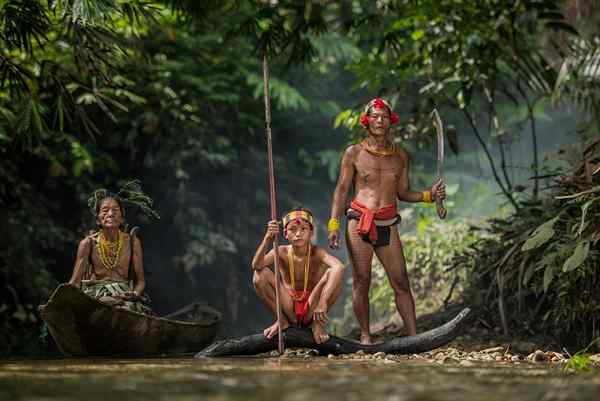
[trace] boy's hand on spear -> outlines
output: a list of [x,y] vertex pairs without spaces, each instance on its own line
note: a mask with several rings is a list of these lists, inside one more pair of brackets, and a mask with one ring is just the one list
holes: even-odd
[[277,221],[276,220],[272,220],[268,222],[267,226],[267,230],[265,234],[265,239],[270,240],[272,240],[278,236],[279,232],[279,225]]

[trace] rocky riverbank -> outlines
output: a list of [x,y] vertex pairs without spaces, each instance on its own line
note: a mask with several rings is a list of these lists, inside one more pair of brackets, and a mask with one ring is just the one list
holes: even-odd
[[[441,364],[454,364],[467,367],[493,364],[498,365],[545,365],[551,367],[562,368],[568,365],[570,356],[565,353],[550,351],[536,350],[528,355],[512,352],[509,347],[499,346],[469,351],[456,348],[450,346],[419,354],[400,355],[386,354],[382,352],[374,354],[367,354],[361,351],[351,354],[346,354],[337,356],[328,354],[327,359],[352,360],[369,360],[393,363],[407,361]],[[284,358],[296,358],[309,359],[318,357],[318,351],[311,349],[285,349]],[[600,354],[594,354],[589,357],[589,369],[600,369]],[[277,352],[273,351],[269,356],[276,356]]]
[[[334,355],[327,355],[328,359],[371,360],[380,360],[392,363],[406,361],[440,364],[455,364],[459,366],[504,365],[510,366],[545,365],[551,367],[570,369],[571,365],[585,366],[589,369],[600,369],[600,353],[591,353],[584,357],[579,357],[578,364],[569,364],[572,355],[564,348],[554,342],[551,338],[539,336],[521,337],[504,335],[499,327],[493,325],[480,318],[474,318],[467,329],[447,345],[428,352],[418,354],[400,355],[386,354],[382,352],[370,354],[360,351],[354,354]],[[427,330],[448,320],[462,305],[457,305],[440,312],[422,316],[418,320],[418,326],[420,330]],[[375,341],[384,341],[399,335],[403,335],[402,326],[388,323],[382,324],[379,330],[373,330]],[[303,358],[308,359],[318,356],[318,351],[309,349],[286,349],[284,358]],[[358,338],[358,332],[356,328],[347,335],[351,338]],[[272,357],[278,354],[274,351]]]

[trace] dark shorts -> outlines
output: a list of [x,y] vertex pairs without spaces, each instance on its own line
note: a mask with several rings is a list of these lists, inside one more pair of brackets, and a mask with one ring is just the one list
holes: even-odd
[[[371,244],[375,248],[389,245],[390,242],[391,228],[399,223],[401,219],[398,214],[393,220],[393,221],[384,225],[376,225],[377,235],[377,241],[371,241],[368,233],[361,236],[362,240]],[[349,207],[346,212],[346,217],[350,220],[360,220],[361,213]]]

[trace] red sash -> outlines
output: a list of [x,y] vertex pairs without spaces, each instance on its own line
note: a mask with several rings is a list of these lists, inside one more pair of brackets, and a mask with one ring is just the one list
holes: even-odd
[[357,230],[358,234],[362,236],[368,233],[370,241],[374,242],[377,240],[377,230],[374,221],[375,219],[382,220],[391,219],[397,216],[396,203],[384,206],[375,211],[369,209],[357,200],[353,200],[351,204],[351,208],[361,213],[360,219],[358,223]]
[[299,291],[289,290],[290,294],[294,301],[294,311],[297,320],[297,324],[301,326],[307,326],[310,322],[309,310],[310,308],[309,301],[310,291],[302,292],[304,291]]

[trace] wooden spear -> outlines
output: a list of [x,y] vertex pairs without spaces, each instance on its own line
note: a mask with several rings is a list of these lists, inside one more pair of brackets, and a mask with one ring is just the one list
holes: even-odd
[[[270,93],[269,90],[269,72],[266,51],[263,57],[263,72],[264,94],[265,114],[267,146],[269,184],[271,212],[271,220],[277,220],[277,213],[274,168],[272,145],[271,122]],[[275,288],[278,329],[278,349],[279,355],[283,355],[284,350],[284,346],[281,327],[281,309],[279,293],[280,279],[278,248],[278,236],[275,236],[273,243],[274,257],[275,283],[276,282]]]

